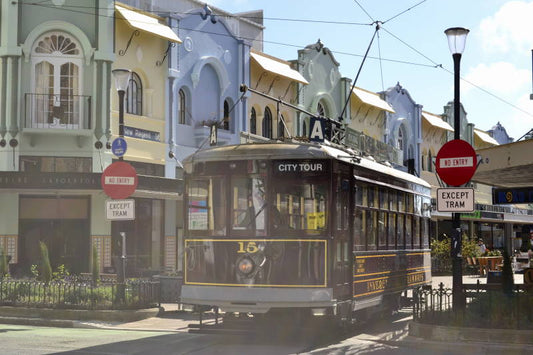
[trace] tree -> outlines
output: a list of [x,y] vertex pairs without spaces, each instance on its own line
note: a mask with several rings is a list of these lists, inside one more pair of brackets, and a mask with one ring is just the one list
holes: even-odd
[[52,270],[49,258],[48,248],[44,242],[40,241],[41,263],[41,280],[48,284],[51,280],[52,278]]

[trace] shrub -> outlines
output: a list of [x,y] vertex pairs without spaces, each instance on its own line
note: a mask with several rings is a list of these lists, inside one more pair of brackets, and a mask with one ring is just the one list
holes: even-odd
[[7,258],[7,256],[4,251],[3,247],[0,246],[0,279],[5,278],[3,277],[8,276],[9,272],[9,266]]
[[97,285],[98,282],[100,277],[99,263],[98,260],[98,251],[96,245],[97,244],[93,244],[92,253],[92,264],[91,262],[92,279],[93,285]]

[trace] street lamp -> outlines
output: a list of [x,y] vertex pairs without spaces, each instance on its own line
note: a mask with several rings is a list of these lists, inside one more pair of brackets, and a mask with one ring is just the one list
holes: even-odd
[[[125,93],[128,87],[131,76],[131,70],[125,69],[113,69],[112,73],[115,79],[115,86],[117,90],[119,98],[119,137],[124,138],[124,101]],[[126,252],[126,232],[120,232],[122,239],[121,271],[119,274],[119,284],[117,290],[117,298],[123,302],[125,301],[125,286]],[[124,160],[122,155],[119,158],[120,161]]]
[[[119,99],[119,137],[124,138],[124,99],[125,93],[128,87],[131,76],[131,70],[125,69],[113,69],[112,73],[115,79],[115,85],[118,93]],[[123,156],[119,156],[119,160],[123,160]]]
[[[454,139],[460,139],[460,60],[465,47],[466,40],[469,30],[464,28],[456,27],[445,30],[448,41],[450,52],[452,53],[454,64]],[[453,309],[458,310],[464,308],[464,301],[462,293],[462,257],[460,253],[462,244],[460,213],[452,213],[452,230],[453,228],[451,249],[453,284]]]

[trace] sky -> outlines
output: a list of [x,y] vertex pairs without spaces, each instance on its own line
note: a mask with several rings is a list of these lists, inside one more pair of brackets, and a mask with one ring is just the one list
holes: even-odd
[[[451,27],[463,27],[470,30],[461,60],[461,101],[467,114],[467,120],[481,130],[489,130],[499,122],[505,127],[509,135],[517,140],[533,128],[533,102],[529,100],[532,93],[533,1],[472,0],[228,0],[211,0],[206,3],[232,13],[262,9],[264,18],[264,52],[284,60],[296,59],[298,50],[320,39],[333,53],[340,66],[341,75],[354,80],[361,67],[356,86],[375,92],[380,92],[399,83],[424,110],[436,114],[442,114],[444,105],[453,100],[454,90],[453,60],[444,31]],[[381,27],[371,45],[377,22]],[[363,62],[363,57],[369,46],[368,58]]]

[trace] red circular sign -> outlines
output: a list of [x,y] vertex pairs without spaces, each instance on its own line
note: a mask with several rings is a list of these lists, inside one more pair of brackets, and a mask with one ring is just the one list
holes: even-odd
[[103,172],[101,178],[101,184],[104,191],[107,195],[113,199],[124,199],[130,196],[136,189],[138,182],[138,177],[134,168],[129,164],[122,161],[111,163]]
[[436,160],[436,171],[439,177],[447,184],[453,186],[459,186],[465,184],[471,179],[475,172],[477,167],[477,158],[476,153],[472,146],[464,140],[457,139],[448,142],[442,146],[437,155]]

